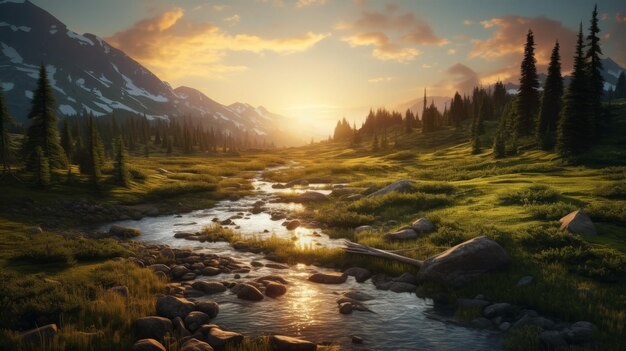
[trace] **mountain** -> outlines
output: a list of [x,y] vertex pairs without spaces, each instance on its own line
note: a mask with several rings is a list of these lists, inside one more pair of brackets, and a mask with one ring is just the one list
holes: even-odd
[[78,34],[47,12],[27,0],[0,0],[0,81],[11,113],[21,122],[26,122],[38,74],[40,64],[45,63],[58,105],[58,114],[67,116],[77,114],[81,111],[91,112],[96,116],[112,113],[144,114],[150,119],[160,118],[165,119],[177,116],[200,116],[206,124],[227,131],[246,131],[260,136],[281,135],[279,125],[286,118],[269,112],[264,108],[237,103],[230,106],[222,105],[195,89],[185,86],[174,89],[142,65],[94,34]]

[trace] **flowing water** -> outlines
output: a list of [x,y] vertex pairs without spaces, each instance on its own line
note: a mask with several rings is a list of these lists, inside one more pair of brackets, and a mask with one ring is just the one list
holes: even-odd
[[[306,279],[314,272],[328,272],[324,268],[299,264],[288,269],[254,268],[240,279],[243,281],[270,274],[280,275],[289,282],[287,293],[277,299],[267,298],[259,302],[250,302],[239,299],[230,292],[205,296],[220,304],[220,311],[214,322],[226,329],[237,331],[249,336],[279,334],[300,337],[317,343],[332,342],[347,350],[502,350],[500,336],[489,331],[482,331],[440,321],[448,316],[446,311],[439,311],[430,299],[421,299],[410,293],[399,293],[377,290],[371,282],[357,283],[351,276],[345,284],[325,285],[310,282]],[[214,217],[221,221],[236,216],[233,220],[237,233],[264,238],[274,235],[278,237],[291,239],[303,247],[325,247],[340,246],[343,241],[331,239],[319,229],[299,228],[289,231],[282,224],[283,220],[272,220],[270,213],[277,211],[287,212],[293,217],[304,209],[301,204],[272,202],[278,192],[315,190],[326,194],[331,193],[327,186],[317,185],[296,189],[274,189],[271,183],[263,181],[261,171],[252,181],[255,190],[254,194],[234,201],[225,200],[218,203],[212,208],[179,215],[163,216],[116,222],[120,225],[139,228],[144,233],[137,239],[150,243],[162,243],[177,247],[184,247],[232,257],[246,263],[253,261],[268,263],[261,255],[236,251],[226,242],[202,243],[174,238],[176,232],[195,232],[214,222]],[[338,312],[336,301],[342,293],[353,290],[372,295],[374,299],[363,303],[373,312],[354,311],[351,315],[343,315]],[[199,277],[204,280],[235,281],[234,274],[221,274],[213,277]],[[264,201],[266,211],[256,214],[249,213],[258,201]],[[365,342],[361,345],[351,344],[352,335],[360,336]]]

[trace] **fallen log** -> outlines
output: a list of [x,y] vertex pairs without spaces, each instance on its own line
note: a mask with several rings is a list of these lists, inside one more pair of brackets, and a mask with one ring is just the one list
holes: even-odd
[[[419,267],[423,266],[423,261],[407,257],[388,251],[382,250],[345,240],[344,245],[345,245],[344,250],[349,253],[360,254],[393,260],[405,263]],[[404,251],[410,251],[408,250],[401,250]]]

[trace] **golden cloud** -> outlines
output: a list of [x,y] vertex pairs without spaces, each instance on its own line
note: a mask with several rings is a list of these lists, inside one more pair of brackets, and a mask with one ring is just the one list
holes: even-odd
[[354,35],[341,38],[341,40],[347,42],[351,47],[366,46],[374,46],[372,53],[373,56],[381,60],[394,60],[402,63],[414,60],[421,53],[418,49],[410,47],[400,47],[391,42],[391,40],[384,33],[378,32],[372,32],[370,33],[358,33]]
[[300,8],[311,6],[319,6],[323,5],[327,3],[327,0],[298,0],[295,7]]
[[250,34],[244,34],[232,35],[216,26],[209,23],[195,23],[185,20],[183,10],[178,8],[166,12],[154,17],[140,21],[128,29],[121,31],[106,39],[111,45],[120,49],[147,66],[165,79],[176,79],[186,76],[200,76],[210,78],[222,78],[224,73],[241,71],[248,68],[244,66],[231,66],[221,63],[229,51],[246,51],[256,53],[272,52],[283,54],[288,54],[305,51],[313,47],[317,43],[330,35],[330,33],[318,33],[308,32],[301,35],[281,38],[264,38]]

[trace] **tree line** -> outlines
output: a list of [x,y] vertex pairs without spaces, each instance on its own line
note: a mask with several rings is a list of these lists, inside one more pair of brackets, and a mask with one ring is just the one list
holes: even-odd
[[166,120],[156,119],[151,121],[144,115],[128,115],[119,117],[114,114],[96,117],[90,112],[82,111],[79,115],[66,117],[61,122],[55,112],[57,107],[45,67],[41,65],[29,115],[30,124],[23,135],[19,149],[19,154],[15,154],[10,131],[19,127],[15,120],[8,112],[6,101],[0,91],[0,153],[4,175],[12,174],[12,164],[24,165],[25,170],[33,174],[34,183],[41,187],[47,187],[51,180],[51,172],[58,170],[67,171],[69,180],[72,175],[72,165],[77,165],[80,173],[88,176],[94,188],[99,188],[103,180],[102,169],[108,160],[113,161],[114,182],[122,186],[129,186],[129,168],[127,162],[129,153],[149,157],[152,149],[168,155],[176,151],[186,154],[226,152],[233,152],[246,149],[275,147],[265,139],[249,135],[247,131],[223,131],[207,125],[203,119],[187,116],[183,116]]

